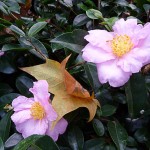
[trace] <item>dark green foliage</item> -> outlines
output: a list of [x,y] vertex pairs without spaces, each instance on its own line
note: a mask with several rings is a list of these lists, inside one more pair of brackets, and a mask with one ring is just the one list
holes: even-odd
[[[120,18],[136,17],[140,23],[144,24],[150,20],[150,0],[32,0],[32,5],[28,7],[25,0],[0,0],[0,50],[6,53],[0,57],[0,150],[8,149],[21,150],[81,150],[150,150],[150,92],[150,74],[149,70],[145,73],[143,70],[139,73],[133,75],[125,86],[118,88],[113,88],[106,84],[102,85],[98,79],[96,67],[94,64],[85,62],[81,57],[83,48],[87,43],[83,36],[88,34],[87,30],[98,29],[102,29],[111,31],[114,22]],[[32,96],[28,89],[33,86],[34,78],[20,70],[20,67],[24,67],[36,65],[44,63],[46,57],[60,62],[70,54],[72,54],[70,59],[67,64],[68,71],[92,94],[99,100],[101,107],[97,109],[96,115],[92,122],[87,122],[88,114],[86,109],[81,108],[66,115],[69,124],[66,133],[61,135],[56,143],[49,136],[34,135],[25,139],[16,131],[15,127],[10,118],[12,113],[6,106],[11,105],[12,100],[20,95],[28,97]]]

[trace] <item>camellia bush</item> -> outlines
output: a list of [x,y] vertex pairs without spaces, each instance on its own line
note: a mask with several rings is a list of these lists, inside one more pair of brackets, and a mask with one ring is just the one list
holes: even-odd
[[0,3],[0,150],[150,150],[150,0],[1,0]]

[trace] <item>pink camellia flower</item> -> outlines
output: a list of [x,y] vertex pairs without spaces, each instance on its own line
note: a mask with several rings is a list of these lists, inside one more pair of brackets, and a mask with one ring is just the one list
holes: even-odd
[[132,74],[132,73],[136,73],[140,71],[141,67],[146,64],[150,63],[150,23],[148,23],[144,26],[140,24],[137,24],[137,19],[129,19],[125,21],[124,19],[117,20],[113,27],[113,32],[108,32],[105,30],[93,30],[89,31],[89,34],[85,36],[85,39],[89,42],[85,47],[83,50],[83,54],[82,56],[84,60],[95,63],[97,67],[98,75],[100,82],[103,83],[109,82],[110,85],[114,87],[118,87],[124,85],[129,79]]
[[23,137],[25,138],[29,136],[34,134],[45,135],[45,134],[48,135],[54,139],[52,140],[56,141],[58,138],[59,134],[63,134],[65,131],[68,124],[66,120],[63,118],[58,122],[54,128],[55,129],[51,129],[52,120],[53,121],[55,121],[57,117],[57,114],[50,103],[49,99],[50,95],[48,92],[48,83],[44,80],[40,80],[36,82],[34,82],[33,88],[30,88],[29,91],[33,92],[34,98],[29,98],[22,96],[20,96],[13,100],[12,105],[14,109],[14,113],[11,117],[12,121],[14,122],[16,126],[16,130],[21,133],[22,133]]
[[2,51],[0,51],[0,56],[3,56],[4,54],[4,52]]

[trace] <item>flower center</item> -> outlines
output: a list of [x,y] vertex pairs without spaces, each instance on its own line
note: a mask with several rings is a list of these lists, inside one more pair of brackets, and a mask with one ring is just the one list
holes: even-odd
[[130,37],[127,35],[117,35],[116,38],[115,36],[111,42],[111,47],[113,52],[116,56],[121,57],[125,54],[129,52],[133,47],[134,46],[132,42]]
[[31,114],[34,119],[43,119],[45,115],[45,111],[42,105],[38,102],[34,102],[31,107],[30,112],[31,110]]

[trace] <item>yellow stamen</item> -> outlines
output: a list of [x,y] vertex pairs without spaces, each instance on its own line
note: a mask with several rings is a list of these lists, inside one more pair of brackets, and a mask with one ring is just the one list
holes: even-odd
[[34,102],[31,107],[30,112],[31,110],[31,114],[34,119],[43,119],[45,115],[45,111],[42,105],[38,102]]
[[133,47],[134,46],[132,42],[130,37],[127,35],[117,35],[116,38],[115,36],[111,42],[111,45],[112,51],[116,56],[121,57],[125,54],[129,52]]

